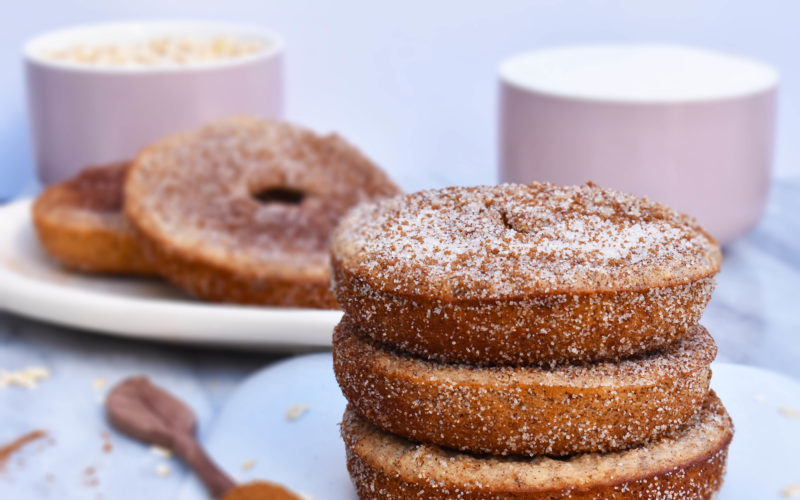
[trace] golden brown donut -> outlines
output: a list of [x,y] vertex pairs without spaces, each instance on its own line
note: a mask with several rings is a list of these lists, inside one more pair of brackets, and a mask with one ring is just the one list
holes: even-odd
[[218,121],[196,130],[174,135],[145,148],[135,159],[125,185],[125,212],[152,255],[161,274],[183,289],[203,299],[236,303],[333,308],[338,306],[329,286],[329,236],[339,219],[350,207],[364,201],[397,194],[399,190],[383,172],[352,146],[336,135],[320,136],[297,126],[266,120],[240,117]]
[[647,499],[673,499],[690,500],[711,499],[721,486],[724,474],[728,446],[733,434],[732,422],[716,395],[711,391],[702,409],[680,431],[645,446],[619,452],[582,454],[563,459],[557,459],[541,456],[532,458],[477,456],[446,450],[433,445],[417,444],[384,432],[371,424],[349,407],[345,413],[341,429],[346,446],[348,469],[360,498],[364,500],[379,500],[421,498],[428,500],[462,499],[479,500],[519,499],[540,500],[572,499],[576,500]]
[[576,363],[618,359],[656,350],[675,341],[697,323],[715,285],[714,276],[720,267],[721,254],[717,243],[694,220],[657,203],[592,185],[565,187],[537,184],[484,186],[423,191],[359,207],[345,217],[331,240],[334,290],[342,308],[370,336],[395,347],[429,359],[487,365]]
[[617,363],[601,363],[584,366],[565,366],[552,369],[528,367],[479,367],[443,364],[419,359],[381,347],[359,332],[346,316],[335,330],[333,341],[334,371],[344,394],[355,410],[383,430],[412,440],[480,454],[509,455],[567,455],[584,452],[616,451],[644,443],[678,429],[699,410],[708,391],[711,373],[709,365],[716,355],[716,347],[712,338],[702,326],[692,327],[686,336],[662,352]]
[[40,242],[46,251],[68,268],[85,272],[130,275],[154,275],[155,269],[143,253],[129,224],[122,212],[123,198],[123,182],[128,166],[126,162],[103,167],[87,168],[74,178],[48,187],[37,198],[32,207],[33,222]]

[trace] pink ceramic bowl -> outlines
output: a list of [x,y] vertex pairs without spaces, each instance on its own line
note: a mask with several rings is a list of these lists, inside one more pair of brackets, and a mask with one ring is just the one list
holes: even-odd
[[[46,33],[26,43],[24,53],[33,147],[39,178],[46,185],[72,176],[86,166],[107,164],[132,158],[140,148],[169,133],[197,126],[211,120],[235,114],[246,114],[268,117],[281,117],[283,112],[283,41],[279,35],[258,28],[227,24],[185,21],[181,22],[141,22],[91,25]],[[77,45],[120,44],[144,41],[162,37],[189,37],[199,39],[225,38],[252,42],[264,45],[260,51],[236,58],[177,65],[145,66],[103,66],[55,60],[46,56],[49,52]]]
[[500,66],[500,180],[506,182],[547,181],[560,184],[579,184],[590,180],[607,187],[647,196],[694,216],[724,245],[743,233],[757,221],[764,208],[770,182],[778,74],[771,68],[756,61],[703,50],[667,45],[594,45],[558,48],[524,54],[507,59]]

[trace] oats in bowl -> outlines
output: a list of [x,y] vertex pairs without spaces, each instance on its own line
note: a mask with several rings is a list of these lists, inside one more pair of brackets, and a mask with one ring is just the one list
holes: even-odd
[[238,58],[258,53],[267,47],[263,41],[244,40],[225,36],[218,36],[207,38],[180,36],[161,36],[137,42],[121,43],[88,43],[76,44],[45,52],[42,56],[51,60],[101,66],[153,66],[186,65]]

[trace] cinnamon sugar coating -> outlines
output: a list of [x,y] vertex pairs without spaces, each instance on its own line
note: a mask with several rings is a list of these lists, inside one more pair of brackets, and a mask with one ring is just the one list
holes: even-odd
[[582,454],[563,459],[555,459],[544,456],[530,458],[478,456],[446,450],[437,446],[414,443],[382,431],[368,422],[349,406],[345,413],[341,430],[346,445],[348,468],[360,498],[367,500],[422,498],[433,500],[444,499],[527,499],[531,500],[578,499],[638,499],[691,500],[712,498],[719,489],[724,475],[727,449],[733,433],[732,422],[712,390],[700,411],[680,430],[648,445],[619,452]]
[[719,269],[721,254],[717,243],[691,219],[655,202],[588,184],[569,188],[547,184],[505,185],[423,191],[357,207],[345,217],[331,240],[334,290],[342,308],[373,338],[425,358],[485,365],[574,363],[618,359],[653,351],[674,342],[698,321],[714,287],[714,275]]
[[613,363],[560,367],[553,369],[529,367],[481,367],[443,364],[423,360],[384,348],[359,333],[357,328],[346,316],[336,329],[333,340],[334,371],[344,394],[352,407],[375,425],[386,431],[413,440],[471,452],[498,455],[568,455],[576,453],[620,450],[645,443],[678,429],[700,409],[707,394],[711,374],[709,365],[717,353],[714,341],[703,327],[691,327],[687,336],[660,353]]
[[125,186],[125,211],[155,259],[161,273],[180,287],[201,298],[230,302],[336,308],[336,301],[329,289],[329,236],[342,214],[358,203],[396,194],[399,190],[382,171],[353,147],[336,135],[319,136],[298,126],[266,120],[241,117],[218,121],[196,130],[168,137],[144,149],[135,160]]
[[528,295],[636,290],[689,283],[712,275],[719,270],[720,253],[715,241],[692,219],[656,202],[588,184],[581,186],[563,186],[535,183],[530,185],[459,187],[423,191],[361,207],[346,217],[334,238],[333,249],[338,260],[350,271],[367,277],[372,285],[381,291],[446,300],[467,300],[517,299]]
[[143,275],[155,275],[155,269],[140,247],[129,223],[122,212],[123,198],[123,185],[128,166],[125,162],[101,167],[87,168],[73,178],[46,188],[36,199],[32,208],[33,222],[41,244],[48,253],[69,268],[85,272],[116,274]]

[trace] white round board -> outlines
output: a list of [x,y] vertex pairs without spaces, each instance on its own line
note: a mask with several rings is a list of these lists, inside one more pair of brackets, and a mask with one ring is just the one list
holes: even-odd
[[[212,456],[239,481],[267,479],[281,483],[316,500],[346,500],[357,498],[346,470],[344,449],[338,426],[346,403],[335,381],[330,353],[297,357],[268,367],[246,380],[233,394],[206,436],[205,443]],[[714,363],[712,385],[733,418],[736,430],[730,449],[726,479],[718,500],[785,499],[781,490],[800,482],[798,455],[800,448],[800,418],[791,416],[788,409],[800,409],[800,383],[784,376],[752,367],[722,363]],[[210,500],[197,480],[191,478],[180,492],[179,500]],[[294,420],[287,417],[287,411],[301,415]],[[305,413],[296,410],[307,408]]]
[[190,298],[163,282],[153,279],[90,276],[65,270],[45,254],[38,242],[32,224],[29,199],[0,207],[0,309],[59,325],[108,334],[153,340],[243,348],[292,349],[330,346],[332,330],[341,317],[341,312],[326,310],[247,306],[207,303]]

